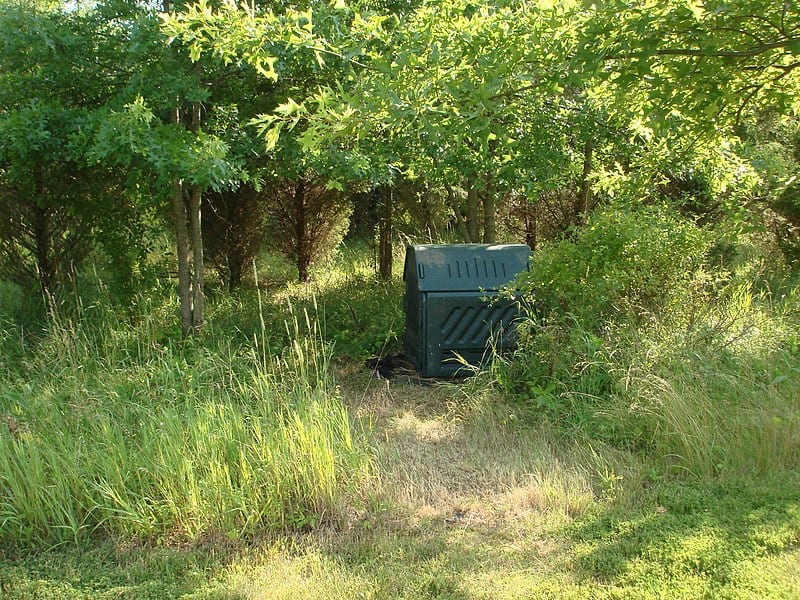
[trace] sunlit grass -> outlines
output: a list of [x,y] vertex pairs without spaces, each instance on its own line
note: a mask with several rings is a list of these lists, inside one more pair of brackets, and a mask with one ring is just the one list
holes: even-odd
[[680,328],[666,320],[636,338],[617,369],[625,368],[626,390],[619,397],[633,405],[652,433],[654,448],[667,466],[685,470],[696,477],[759,476],[798,467],[800,458],[800,356],[797,350],[797,325],[789,313],[794,309],[790,302],[775,307],[754,298],[748,288],[739,288],[702,310],[690,327]]
[[288,323],[293,343],[277,359],[260,351],[257,339],[252,348],[233,348],[220,338],[217,348],[196,340],[166,343],[148,337],[148,325],[142,325],[125,340],[122,324],[108,331],[86,331],[80,322],[57,318],[26,368],[25,379],[1,382],[0,397],[1,428],[0,443],[0,539],[6,545],[67,542],[78,543],[99,532],[122,537],[196,539],[212,533],[234,538],[265,529],[297,529],[344,516],[344,498],[357,499],[359,482],[369,475],[369,458],[362,441],[354,433],[329,369],[330,348],[321,340],[312,320],[305,315]]

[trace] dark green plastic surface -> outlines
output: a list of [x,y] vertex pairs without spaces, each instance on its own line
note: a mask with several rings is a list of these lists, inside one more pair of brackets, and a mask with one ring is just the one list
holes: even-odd
[[464,361],[473,365],[481,363],[491,342],[499,349],[509,349],[513,344],[514,321],[518,313],[516,301],[499,297],[497,291],[512,280],[516,274],[527,269],[530,250],[526,245],[457,244],[453,245],[417,245],[407,247],[404,271],[405,289],[404,305],[406,320],[404,343],[406,355],[423,377],[449,377],[465,371]]

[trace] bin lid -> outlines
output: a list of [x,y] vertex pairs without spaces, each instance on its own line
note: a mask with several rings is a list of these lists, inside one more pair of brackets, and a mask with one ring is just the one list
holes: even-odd
[[511,281],[517,273],[527,270],[530,250],[526,244],[427,244],[407,246],[403,277],[407,284],[407,288],[422,292],[434,291],[467,291],[496,290]]

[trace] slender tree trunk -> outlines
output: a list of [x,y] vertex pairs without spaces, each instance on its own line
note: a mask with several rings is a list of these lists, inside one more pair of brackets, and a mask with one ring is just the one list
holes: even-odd
[[245,264],[243,253],[237,248],[235,252],[228,250],[226,252],[227,256],[226,260],[227,274],[227,287],[229,292],[232,292],[241,286]]
[[[193,272],[192,281],[192,330],[196,333],[200,331],[204,324],[204,261],[202,235],[202,189],[196,185],[192,187],[188,205],[192,259]],[[193,101],[192,106],[190,127],[192,131],[199,132],[201,124],[201,104]]]
[[386,186],[381,189],[381,200],[379,224],[379,274],[380,278],[387,281],[391,279],[393,267],[393,249],[392,245],[393,237],[393,216],[394,190],[390,187]]
[[178,278],[182,332],[185,337],[193,332],[193,304],[191,279],[191,261],[189,237],[187,222],[186,206],[182,181],[178,180],[174,183],[174,187],[171,202],[176,239],[178,266]]
[[[178,277],[182,334],[186,336],[200,331],[204,322],[204,294],[203,287],[204,271],[201,221],[202,188],[193,186],[187,199],[184,182],[177,178],[173,185],[173,190],[170,204],[175,228],[178,259]],[[193,101],[191,111],[186,127],[193,132],[199,132],[201,124],[201,104]],[[170,122],[177,127],[181,122],[181,101],[177,97],[170,115]],[[174,7],[173,0],[162,0],[162,10],[169,13]],[[195,64],[195,70],[199,78],[200,66]]]
[[[173,184],[173,189],[170,203],[175,231],[178,267],[178,279],[182,334],[186,336],[191,335],[193,328],[193,309],[191,283],[191,263],[189,233],[187,222],[187,213],[183,182],[178,178]],[[176,125],[181,122],[181,109],[177,107],[171,111],[170,122]],[[177,98],[175,104],[179,104]]]
[[201,225],[202,227],[202,215],[201,211],[202,195],[201,187],[193,186],[191,193],[189,204],[192,250],[193,275],[192,280],[192,327],[194,332],[199,332],[204,324],[204,262]]
[[294,202],[296,234],[296,248],[298,276],[300,282],[305,282],[309,281],[310,251],[308,247],[307,222],[306,216],[305,193],[305,182],[301,177],[296,184],[294,196]]
[[487,187],[483,194],[483,210],[484,222],[483,243],[496,243],[496,199],[492,187],[487,185]]
[[430,199],[430,191],[426,188],[423,192],[422,199],[425,218],[425,230],[428,242],[432,243],[439,238],[437,224],[431,204]]
[[466,226],[468,234],[467,243],[475,243],[480,240],[479,229],[479,196],[478,191],[471,182],[467,191],[466,218]]
[[[187,224],[186,203],[184,197],[184,189],[182,179],[175,179],[170,202],[173,224],[175,231],[178,268],[178,280],[181,320],[181,329],[184,337],[192,334],[193,314],[191,287],[191,262]],[[170,112],[170,122],[177,126],[181,121],[180,98],[175,98],[175,106]],[[172,0],[163,0],[161,9],[165,12],[171,12],[173,5]]]
[[526,243],[533,252],[537,249],[538,239],[538,218],[536,208],[529,203],[525,208],[524,212],[525,234]]

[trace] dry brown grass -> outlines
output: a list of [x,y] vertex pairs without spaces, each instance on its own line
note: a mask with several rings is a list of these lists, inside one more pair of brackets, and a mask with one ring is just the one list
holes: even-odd
[[515,423],[512,409],[468,383],[423,386],[369,378],[368,374],[351,372],[342,375],[343,393],[353,415],[370,424],[380,476],[379,492],[386,500],[413,521],[432,518],[465,525],[500,524],[517,521],[523,514],[556,512],[571,517],[582,515],[603,492],[600,472],[615,463],[600,452],[587,452],[586,447],[556,445],[546,431],[522,427]]

